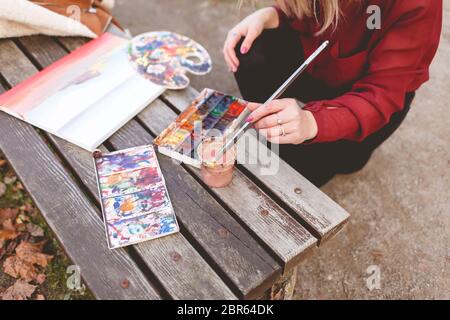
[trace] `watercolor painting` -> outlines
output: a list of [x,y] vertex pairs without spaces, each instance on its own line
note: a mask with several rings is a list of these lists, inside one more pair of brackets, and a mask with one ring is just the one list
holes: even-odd
[[232,96],[210,89],[205,89],[200,94],[185,111],[158,136],[154,142],[158,147],[159,152],[196,167],[200,167],[200,162],[196,153],[197,147],[205,137],[212,136],[217,136],[224,137],[229,135],[244,121],[243,117],[247,102],[239,98]]
[[158,238],[164,235],[172,234],[178,231],[178,226],[175,217],[172,213],[166,213],[162,212],[157,214],[150,214],[130,219],[124,219],[117,222],[107,222],[107,230],[110,241],[111,248],[117,248],[134,244],[153,239]]
[[169,204],[169,200],[164,185],[160,184],[154,188],[147,190],[123,196],[116,196],[111,198],[103,199],[103,202],[106,219],[109,221],[115,221],[124,218],[128,218],[152,212],[156,212],[159,210],[164,210]]
[[106,154],[98,150],[93,153],[94,161],[98,178],[99,190],[102,202],[102,209],[110,248],[112,249],[171,234],[179,230],[166,185],[153,146],[149,145]]
[[128,56],[129,40],[114,35],[106,33],[96,39],[91,41],[0,96],[0,110],[18,118],[50,133],[75,144],[87,150],[92,151],[151,102],[164,92],[165,88],[143,79],[129,61]]
[[116,152],[108,154],[105,154],[100,157],[96,157],[95,160],[99,176],[105,176],[117,173],[150,167],[158,167],[156,156],[153,148],[141,149],[135,149]]
[[129,49],[129,58],[133,65],[143,77],[158,85],[162,86],[168,89],[183,89],[189,86],[190,81],[186,74],[188,72],[197,75],[203,75],[209,73],[212,69],[212,62],[209,54],[206,49],[196,42],[189,38],[172,32],[161,31],[142,34],[134,38],[131,43]]
[[112,174],[108,176],[100,176],[99,180],[101,188],[102,197],[108,198],[109,197],[114,197],[120,195],[124,195],[141,191],[157,186],[162,185],[163,183],[157,167],[150,167],[133,171],[128,171],[120,173]]

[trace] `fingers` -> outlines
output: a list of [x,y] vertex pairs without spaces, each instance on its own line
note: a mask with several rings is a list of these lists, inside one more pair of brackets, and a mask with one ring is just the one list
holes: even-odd
[[253,103],[249,102],[246,107],[248,107],[246,108],[253,112],[254,111],[262,105],[258,103]]
[[275,144],[296,144],[296,136],[293,134],[289,134],[285,136],[280,136],[269,138],[267,138],[268,141]]
[[243,55],[244,54],[248,53],[251,48],[253,44],[253,43],[258,36],[258,35],[256,32],[249,30],[241,46],[240,51]]
[[224,48],[223,49],[223,53],[227,64],[231,72],[236,72],[239,65],[239,61],[236,55],[235,50],[237,44],[240,40],[243,35],[239,32],[235,31],[231,30],[233,31],[230,31],[225,42]]
[[[290,116],[290,113],[288,109],[284,109],[280,111],[280,112],[272,114],[268,116],[264,117],[260,120],[254,123],[254,128],[257,129],[265,129],[269,128],[274,127],[280,124],[285,124],[291,121],[294,117],[295,116]],[[278,122],[280,121],[281,123]]]
[[266,105],[263,105],[257,108],[251,114],[246,121],[250,122],[255,123],[267,116],[281,111],[285,108],[284,104],[278,100],[275,100]]
[[292,134],[297,133],[298,129],[293,121],[289,123],[281,125],[278,125],[278,124],[272,127],[261,129],[260,128],[258,132],[263,135],[266,139],[272,139],[278,137],[283,136],[283,131],[285,136]]

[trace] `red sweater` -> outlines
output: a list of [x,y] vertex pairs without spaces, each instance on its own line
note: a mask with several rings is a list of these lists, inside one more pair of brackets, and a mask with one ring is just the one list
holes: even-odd
[[[443,5],[441,0],[365,0],[344,9],[344,15],[336,31],[329,31],[319,36],[313,35],[319,30],[316,20],[307,18],[301,20],[288,18],[279,8],[280,26],[288,24],[292,28],[300,32],[300,40],[307,57],[325,40],[331,40],[330,49],[321,55],[308,70],[311,76],[324,82],[329,88],[351,88],[348,92],[331,100],[314,101],[307,104],[305,109],[312,112],[318,124],[318,136],[311,142],[330,142],[344,139],[348,140],[361,141],[387,124],[393,114],[404,109],[405,94],[416,90],[429,79],[429,67],[438,47],[442,25],[442,17]],[[381,30],[368,30],[367,21],[371,15],[365,12],[369,5],[378,5],[381,9]]]

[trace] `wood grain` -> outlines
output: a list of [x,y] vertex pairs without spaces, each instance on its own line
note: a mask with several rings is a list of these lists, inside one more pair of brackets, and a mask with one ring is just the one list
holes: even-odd
[[[321,243],[337,232],[345,223],[348,219],[349,215],[345,210],[306,179],[275,154],[268,150],[266,146],[260,143],[253,133],[250,130],[241,141],[246,139],[253,145],[259,145],[260,152],[267,154],[271,154],[271,161],[279,163],[279,168],[276,174],[268,175],[264,175],[264,168],[260,164],[255,150],[246,148],[247,155],[250,161],[242,165],[268,189],[290,208],[293,215],[298,221],[302,222],[307,229],[320,239]],[[189,104],[199,93],[194,89],[189,88],[182,91],[167,91],[163,96],[164,100],[180,111],[184,110]]]

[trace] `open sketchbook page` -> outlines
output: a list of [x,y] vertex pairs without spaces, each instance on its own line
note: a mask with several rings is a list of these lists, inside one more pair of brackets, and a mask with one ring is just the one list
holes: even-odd
[[0,106],[2,110],[53,134],[91,151],[99,145],[151,102],[164,92],[163,88],[152,83],[139,75],[129,61],[128,53],[130,41],[106,32],[103,36],[87,44],[6,93],[0,97]]

